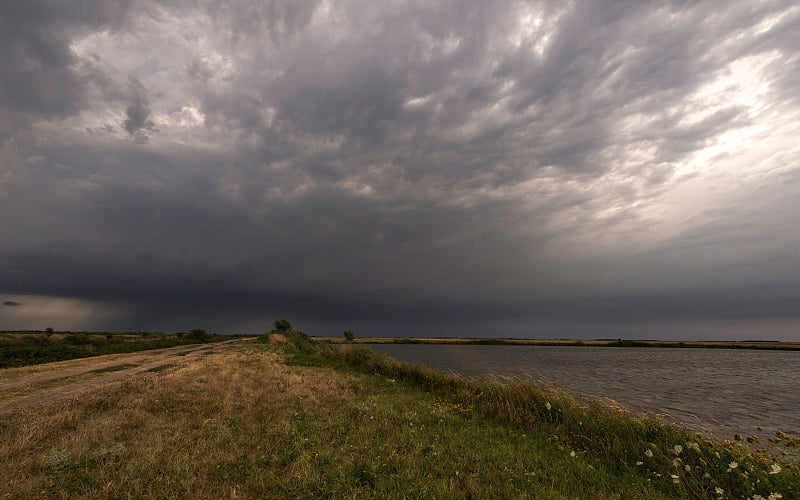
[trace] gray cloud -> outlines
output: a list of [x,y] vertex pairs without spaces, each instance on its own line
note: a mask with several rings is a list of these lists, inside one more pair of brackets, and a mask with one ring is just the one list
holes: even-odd
[[797,320],[798,224],[791,215],[798,207],[796,127],[799,14],[791,2],[734,2],[721,6],[706,2],[380,2],[141,2],[123,8],[97,1],[94,11],[34,3],[5,8],[2,59],[10,71],[0,76],[0,134],[9,139],[0,150],[0,226],[9,236],[0,245],[2,291],[116,303],[126,328],[159,328],[202,316],[216,328],[229,329],[289,314],[322,329],[339,322],[396,333],[423,320],[438,331],[449,324],[486,333],[487,325],[514,332],[553,330],[578,335],[656,323]]
[[5,306],[14,307],[21,306],[22,304],[18,302],[12,301],[4,301],[3,304]]
[[57,119],[76,114],[86,105],[86,91],[97,75],[77,58],[69,46],[70,40],[76,36],[94,31],[118,27],[124,18],[129,2],[106,2],[101,0],[85,2],[78,6],[32,0],[28,2],[5,2],[0,8],[0,59],[4,65],[0,78],[0,139],[7,138],[20,127],[37,119]]
[[149,134],[155,131],[155,126],[150,117],[150,108],[146,93],[146,90],[139,80],[134,78],[129,82],[130,98],[130,102],[125,111],[126,118],[122,124],[124,128],[128,133],[136,142],[143,143],[149,141]]

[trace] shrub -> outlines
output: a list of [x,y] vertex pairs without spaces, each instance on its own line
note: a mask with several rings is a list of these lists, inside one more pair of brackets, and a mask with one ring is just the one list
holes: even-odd
[[351,330],[345,330],[343,333],[344,337],[347,342],[353,342],[355,337],[353,331]]
[[205,340],[208,336],[207,332],[203,329],[194,329],[189,333],[189,337],[198,340]]
[[284,332],[282,331],[287,331],[292,329],[292,327],[291,323],[287,320],[283,318],[278,320],[274,321],[273,326],[274,324],[274,330]]

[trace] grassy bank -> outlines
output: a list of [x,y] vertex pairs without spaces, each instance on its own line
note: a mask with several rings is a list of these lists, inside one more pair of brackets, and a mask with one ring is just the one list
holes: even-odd
[[732,498],[751,498],[758,494],[766,498],[774,492],[789,498],[800,497],[800,472],[795,464],[777,463],[772,455],[756,451],[746,445],[712,440],[650,417],[636,415],[621,409],[608,408],[589,401],[577,401],[570,396],[553,391],[543,391],[530,382],[518,380],[502,383],[495,381],[475,382],[420,366],[396,361],[359,346],[330,347],[322,344],[303,341],[295,343],[297,359],[311,361],[322,359],[354,368],[362,372],[382,375],[402,382],[408,386],[438,395],[453,404],[515,428],[548,438],[576,455],[597,460],[614,473],[623,474],[633,473],[648,480],[653,486],[666,495],[697,498],[717,498],[722,495]]
[[200,329],[188,334],[121,333],[23,332],[24,333],[8,332],[0,333],[0,368],[25,366],[108,354],[127,353],[221,340],[227,338],[215,335],[209,335]]
[[[361,349],[339,350],[313,342],[299,334],[265,336],[265,343],[235,346],[222,352],[184,360],[169,369],[141,375],[79,400],[0,420],[0,497],[19,498],[43,497],[290,498],[347,497],[639,498],[720,497],[693,474],[672,465],[672,460],[698,467],[702,458],[713,473],[712,484],[725,488],[724,497],[741,497],[751,481],[756,494],[780,492],[788,499],[797,489],[798,471],[785,463],[779,474],[767,474],[773,463],[746,456],[738,447],[724,447],[649,424],[642,428],[626,414],[580,414],[575,402],[520,386],[475,385],[417,367],[395,364]],[[738,458],[737,468],[727,473],[720,462]],[[683,442],[679,455],[672,446]]]

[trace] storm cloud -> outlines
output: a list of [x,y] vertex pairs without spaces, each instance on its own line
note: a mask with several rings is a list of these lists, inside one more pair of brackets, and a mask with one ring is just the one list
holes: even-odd
[[[800,322],[800,160],[800,9],[791,1],[713,2],[358,1],[97,2],[73,10],[40,0],[1,7],[0,172],[0,291],[12,297],[45,297],[92,305],[80,323],[88,328],[258,330],[283,316],[319,335],[351,328],[366,335],[607,336],[797,339]],[[23,328],[10,320],[0,316],[0,328]]]
[[123,123],[123,127],[136,142],[146,142],[150,139],[148,133],[155,129],[154,123],[149,119],[150,115],[150,109],[145,88],[138,79],[133,78],[129,83],[131,97],[130,103],[125,111],[126,117]]

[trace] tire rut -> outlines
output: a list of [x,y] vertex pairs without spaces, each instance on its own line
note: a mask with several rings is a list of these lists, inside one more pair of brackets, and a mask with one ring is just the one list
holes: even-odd
[[[64,385],[42,389],[32,394],[13,396],[0,402],[0,416],[12,415],[36,407],[50,404],[87,394],[107,385],[150,370],[157,371],[166,365],[174,365],[184,359],[215,353],[251,339],[236,339],[212,344],[204,344],[133,353],[128,356],[111,355],[114,360],[103,360],[93,363],[88,363],[66,370],[45,371],[8,379],[0,383],[0,391],[17,390],[48,382],[67,381]],[[84,375],[92,372],[98,375],[88,380],[77,380],[70,384],[67,379]],[[126,369],[104,373],[102,371],[123,364],[136,365]]]

